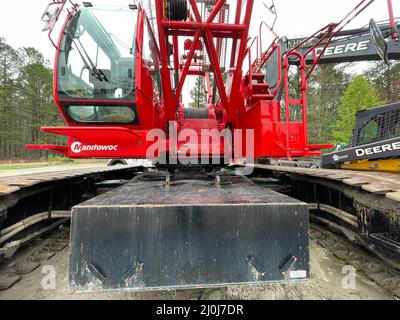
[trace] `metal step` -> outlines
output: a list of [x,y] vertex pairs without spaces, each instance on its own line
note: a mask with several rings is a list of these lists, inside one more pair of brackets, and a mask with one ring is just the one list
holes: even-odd
[[274,96],[270,94],[253,94],[250,99],[251,104],[253,104],[259,101],[268,100],[273,100]]
[[252,75],[252,79],[255,80],[259,81],[260,82],[264,82],[265,76],[264,74],[260,73],[256,73]]
[[253,95],[265,94],[268,94],[269,92],[269,85],[265,83],[254,83],[253,85],[252,83]]

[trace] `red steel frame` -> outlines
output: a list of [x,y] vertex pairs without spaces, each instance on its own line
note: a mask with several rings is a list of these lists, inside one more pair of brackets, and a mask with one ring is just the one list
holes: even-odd
[[[248,35],[253,5],[254,0],[248,0],[246,6],[242,23],[240,23],[240,16],[242,12],[242,0],[238,1],[236,8],[236,19],[234,24],[216,23],[213,22],[214,18],[220,13],[223,6],[226,2],[225,0],[216,0],[214,8],[206,21],[202,20],[197,4],[195,0],[189,0],[190,6],[194,14],[194,19],[186,22],[182,21],[173,21],[167,20],[164,16],[164,0],[155,0],[155,4],[161,56],[161,61],[163,66],[168,66],[169,62],[169,57],[167,53],[169,38],[172,37],[174,44],[174,61],[177,63],[179,55],[178,41],[179,37],[194,37],[182,72],[180,73],[178,86],[173,91],[171,87],[171,74],[168,68],[162,68],[162,77],[163,87],[166,98],[165,104],[166,108],[166,114],[168,121],[172,121],[177,120],[176,115],[179,102],[183,87],[190,70],[197,46],[201,38],[202,38],[211,62],[210,68],[215,78],[216,85],[220,94],[221,99],[220,104],[228,118],[228,122],[232,120],[232,99],[228,97],[219,64],[219,55],[214,43],[214,38],[229,38],[234,39],[235,44],[239,38],[241,42],[239,50],[239,56],[232,84],[232,88],[239,89],[241,80],[241,73],[246,47],[246,42]],[[233,60],[235,51],[233,51],[231,61]]]
[[399,41],[399,35],[397,31],[397,28],[395,19],[394,15],[393,8],[392,0],[387,0],[388,6],[390,23],[392,31],[392,39],[398,41]]
[[[46,132],[70,136],[68,147],[50,146],[28,146],[28,148],[39,148],[62,153],[70,157],[143,158],[150,143],[146,138],[147,133],[156,127],[168,135],[170,127],[179,130],[190,128],[198,132],[202,129],[250,129],[255,131],[255,147],[254,154],[246,156],[263,157],[295,157],[320,155],[320,149],[331,147],[327,145],[309,146],[307,128],[307,81],[333,37],[375,0],[363,0],[337,24],[329,24],[283,55],[281,47],[278,43],[279,36],[275,32],[265,21],[260,24],[259,37],[254,38],[249,46],[249,32],[254,0],[236,0],[234,23],[213,22],[218,15],[223,16],[226,0],[214,0],[209,2],[214,6],[208,18],[204,21],[200,13],[197,0],[189,0],[188,20],[184,21],[171,21],[165,16],[166,0],[155,0],[159,49],[160,71],[163,95],[159,104],[148,99],[153,95],[150,72],[141,59],[143,36],[143,24],[146,14],[139,4],[139,12],[136,42],[139,46],[136,60],[135,75],[136,101],[118,101],[118,103],[135,104],[141,121],[140,125],[119,126],[81,125],[71,122],[64,113],[60,103],[87,103],[87,100],[59,100],[57,91],[58,67],[58,58],[64,30],[69,20],[78,6],[74,4],[63,27],[57,46],[54,80],[55,100],[69,127],[56,128],[52,127],[41,128]],[[190,75],[204,76],[206,80],[209,119],[185,119],[181,96],[185,82]],[[278,68],[278,82],[274,91],[270,92],[266,83],[254,84],[255,79],[260,79],[263,66],[275,56],[279,57],[275,62]],[[297,67],[300,74],[300,97],[294,99],[289,96],[289,70],[293,57],[298,61]],[[220,64],[222,39],[232,39],[232,49],[229,61],[228,80],[225,85]],[[118,144],[118,150],[73,152],[77,142],[87,145],[97,145]],[[267,50],[262,53],[262,27],[267,27],[273,34],[274,40]],[[297,50],[321,32],[326,33],[308,52],[300,54]],[[211,103],[210,73],[213,74],[220,98],[215,104]],[[199,51],[205,47],[210,63],[207,71],[201,69],[202,65],[198,63]],[[290,121],[291,105],[301,105],[302,117],[301,121]],[[281,102],[277,96],[281,83],[284,89],[285,117],[281,114]],[[314,64],[307,69],[305,58],[310,53],[314,53]],[[185,43],[186,55],[180,53],[180,42],[183,37],[192,39]],[[264,94],[261,99],[251,99],[257,95],[255,87],[262,88]],[[317,55],[314,48],[324,41],[325,45],[324,50]],[[389,14],[394,25],[392,1],[388,0]],[[242,70],[247,57],[249,61],[249,70],[244,76]],[[251,49],[255,43],[257,47],[256,59],[252,60]],[[64,7],[67,0],[53,0],[53,4]],[[159,152],[168,152],[169,142],[167,139],[166,149]],[[92,103],[110,103],[106,100]],[[205,157],[212,155],[207,153],[200,156]],[[178,144],[177,149],[181,148],[183,144]],[[60,17],[61,9],[56,18]],[[172,85],[172,78],[176,83]]]

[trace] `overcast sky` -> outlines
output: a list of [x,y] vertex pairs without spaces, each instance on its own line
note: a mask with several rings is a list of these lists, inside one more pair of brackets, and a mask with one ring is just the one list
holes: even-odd
[[[358,0],[275,0],[276,5],[279,16],[276,27],[278,35],[290,37],[311,34],[329,22],[338,21],[360,1]],[[2,1],[2,6],[0,12],[0,36],[6,38],[7,42],[14,47],[33,46],[40,50],[44,55],[46,59],[53,60],[54,50],[49,41],[46,33],[41,32],[42,25],[40,18],[45,8],[51,0],[20,0],[18,1]],[[375,0],[371,7],[353,22],[351,26],[356,27],[366,25],[370,18],[374,17],[377,21],[387,19],[388,15],[387,11],[386,0]],[[252,33],[258,33],[257,29],[260,21],[264,20],[271,21],[272,17],[264,7],[261,0],[255,0],[255,6],[252,27]],[[132,3],[132,1],[126,0],[91,0],[95,4],[123,4]],[[400,17],[400,0],[394,0],[395,13]],[[267,3],[272,0],[266,0]]]

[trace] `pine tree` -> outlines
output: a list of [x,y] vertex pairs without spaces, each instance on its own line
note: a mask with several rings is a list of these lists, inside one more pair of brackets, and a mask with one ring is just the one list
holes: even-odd
[[37,158],[49,155],[44,151],[28,151],[24,149],[24,145],[33,143],[58,144],[65,144],[65,138],[57,136],[53,136],[45,135],[40,132],[40,127],[46,125],[59,125],[64,123],[52,98],[52,71],[48,62],[44,61],[43,55],[34,48],[25,48],[18,50],[14,49],[6,43],[4,39],[0,38],[0,159],[5,159],[9,160],[19,158]]
[[308,104],[308,124],[309,138],[311,143],[319,144],[324,143],[331,143],[334,141],[332,124],[338,120],[338,109],[342,101],[343,94],[349,81],[349,75],[344,72],[347,64],[337,66],[333,65],[321,65],[316,68],[309,81]]
[[336,143],[343,142],[350,142],[353,128],[354,129],[356,112],[360,110],[367,109],[378,106],[383,103],[379,100],[379,95],[377,91],[366,78],[361,75],[355,77],[350,83],[344,94],[343,100],[338,110],[338,116],[339,118],[334,125],[334,131],[333,135]]
[[200,76],[196,78],[195,87],[191,90],[190,94],[192,101],[189,103],[191,108],[200,108],[207,103],[207,99],[204,78]]
[[400,62],[395,62],[388,66],[382,62],[375,62],[370,64],[370,67],[365,74],[366,78],[376,87],[382,100],[386,100],[389,102],[394,102],[400,100]]
[[18,75],[19,58],[17,52],[10,46],[6,43],[5,39],[0,38],[0,158],[9,158],[13,153],[13,149],[12,140],[15,140],[18,133],[16,132],[15,123],[17,120],[17,115],[14,110],[17,106],[17,102],[18,94],[15,89],[15,82]]

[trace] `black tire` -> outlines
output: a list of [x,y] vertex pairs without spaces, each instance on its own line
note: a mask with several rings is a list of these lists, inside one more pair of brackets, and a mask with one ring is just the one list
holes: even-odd
[[168,2],[169,6],[168,11],[168,18],[169,20],[180,21],[186,21],[187,17],[188,6],[187,5],[187,0],[169,0]]
[[127,165],[127,162],[124,160],[114,160],[110,161],[107,165],[108,166],[125,165]]

